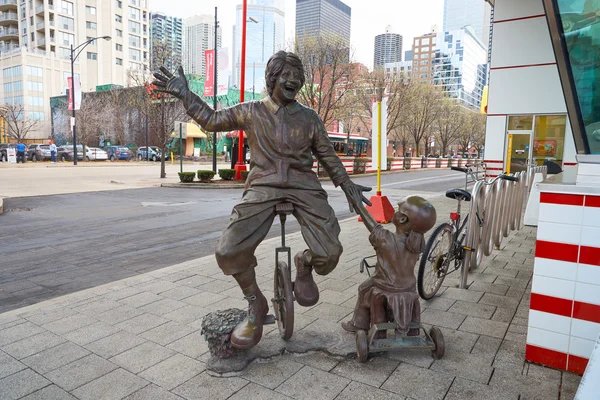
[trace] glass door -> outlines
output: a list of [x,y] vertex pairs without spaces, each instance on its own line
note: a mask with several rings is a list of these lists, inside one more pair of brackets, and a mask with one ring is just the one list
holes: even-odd
[[506,147],[507,151],[505,159],[506,159],[506,173],[514,173],[526,171],[531,162],[530,150],[531,132],[526,132],[520,131],[517,133],[513,132],[509,132],[507,138],[507,145]]

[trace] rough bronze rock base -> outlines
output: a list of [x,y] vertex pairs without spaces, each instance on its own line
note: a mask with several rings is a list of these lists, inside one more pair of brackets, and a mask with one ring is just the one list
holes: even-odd
[[350,357],[356,355],[355,335],[344,331],[338,323],[318,320],[294,333],[291,339],[286,341],[280,338],[277,328],[264,336],[258,345],[251,349],[244,351],[240,351],[230,358],[218,358],[213,355],[207,362],[208,374],[215,376],[231,376],[244,370],[255,359],[268,359],[286,352],[293,353],[305,353],[315,351],[322,351],[333,356]]

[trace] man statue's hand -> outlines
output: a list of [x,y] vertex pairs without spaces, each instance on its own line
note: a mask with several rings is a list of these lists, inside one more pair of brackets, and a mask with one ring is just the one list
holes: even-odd
[[358,211],[359,207],[361,207],[363,202],[371,207],[372,203],[363,195],[363,192],[371,191],[371,188],[369,187],[358,185],[354,183],[350,180],[349,180],[341,184],[341,187],[345,194],[347,198],[349,205],[350,212]]
[[189,90],[188,82],[184,74],[183,68],[180,66],[177,71],[177,77],[171,73],[164,67],[160,67],[161,74],[157,72],[153,74],[156,79],[151,83],[156,86],[156,91],[170,94],[177,98],[182,99]]

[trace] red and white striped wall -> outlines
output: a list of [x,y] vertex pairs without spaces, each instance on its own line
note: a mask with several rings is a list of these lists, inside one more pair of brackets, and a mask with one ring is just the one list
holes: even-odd
[[494,178],[500,175],[503,171],[504,162],[503,160],[489,159],[485,159],[484,162],[486,165],[486,177]]
[[600,334],[600,195],[574,194],[543,191],[545,185],[539,185],[541,189],[539,219],[532,286],[526,350],[526,360],[556,368],[582,374],[586,366],[595,342]]

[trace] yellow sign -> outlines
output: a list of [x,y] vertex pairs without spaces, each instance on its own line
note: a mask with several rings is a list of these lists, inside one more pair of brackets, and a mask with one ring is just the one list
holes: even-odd
[[513,134],[509,134],[508,136],[508,140],[506,162],[506,174],[510,174],[510,170],[512,154],[512,150]]

